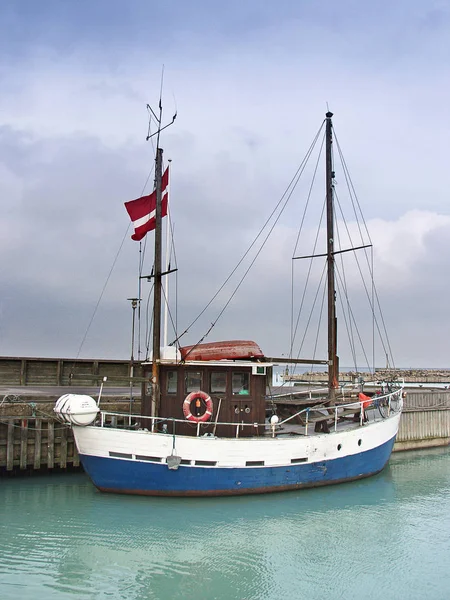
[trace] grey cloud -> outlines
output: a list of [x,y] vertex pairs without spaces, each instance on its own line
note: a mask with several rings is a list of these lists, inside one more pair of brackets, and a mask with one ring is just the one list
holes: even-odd
[[[450,290],[446,278],[448,194],[446,185],[448,124],[442,118],[449,94],[448,65],[441,59],[449,49],[448,23],[417,6],[403,18],[404,2],[376,17],[373,6],[366,15],[350,9],[332,26],[317,19],[322,6],[300,18],[264,20],[237,39],[207,31],[203,39],[189,26],[182,37],[175,27],[167,53],[166,86],[176,91],[176,100],[165,94],[166,116],[179,109],[176,125],[164,134],[165,159],[173,159],[171,194],[178,263],[179,331],[184,329],[216,291],[258,231],[296,169],[320,123],[328,102],[336,114],[335,127],[379,252],[380,293],[397,363],[443,365],[447,360],[446,298]],[[57,56],[44,46],[31,62],[22,62],[18,71],[2,66],[5,92],[0,99],[4,123],[0,130],[1,272],[0,354],[75,355],[129,222],[122,203],[139,195],[151,167],[151,147],[145,144],[147,91],[157,95],[161,67],[157,48],[134,46],[131,58],[82,44],[83,35],[70,56]],[[290,256],[307,189],[304,183],[291,212],[283,216],[263,255],[208,339],[254,338],[267,354],[285,354],[289,340]],[[132,309],[126,299],[137,294],[137,245],[129,240],[129,231],[82,354],[86,356],[128,356]],[[197,342],[214,320],[239,279],[238,275],[182,342]],[[425,231],[423,213],[404,219],[415,208],[435,214],[433,224]],[[392,240],[403,237],[409,253],[402,254]],[[346,183],[338,172],[338,194],[343,195]],[[430,24],[417,39],[421,19]],[[342,362],[349,363],[348,354],[342,349]],[[170,283],[174,299],[175,280]]]

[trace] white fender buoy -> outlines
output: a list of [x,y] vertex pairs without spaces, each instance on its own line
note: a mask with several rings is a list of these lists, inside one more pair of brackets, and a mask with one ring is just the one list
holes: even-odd
[[81,426],[87,426],[93,423],[100,409],[97,405],[96,401],[91,397],[86,395],[69,394],[65,394],[57,400],[53,410],[58,418],[65,423]]

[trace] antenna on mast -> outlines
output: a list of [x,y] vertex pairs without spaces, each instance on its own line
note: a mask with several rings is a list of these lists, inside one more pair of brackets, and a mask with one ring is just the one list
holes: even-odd
[[[150,113],[149,120],[148,133],[146,138],[146,142],[147,141],[156,135],[157,137],[157,148],[159,148],[159,143],[160,133],[165,129],[171,126],[174,122],[177,116],[177,111],[175,111],[171,122],[162,127],[161,128],[163,107],[162,106],[162,96],[164,73],[164,65],[162,66],[160,92],[158,105],[159,109],[159,118],[155,112],[149,104],[147,104],[147,109]],[[152,116],[156,122],[158,127],[157,131],[152,134],[151,135],[150,130],[151,122]]]

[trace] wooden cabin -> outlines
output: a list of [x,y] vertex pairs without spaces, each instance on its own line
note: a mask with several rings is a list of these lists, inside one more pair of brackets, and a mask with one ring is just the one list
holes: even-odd
[[[263,435],[266,404],[266,386],[272,375],[272,364],[252,360],[188,361],[184,362],[160,361],[160,403],[157,411],[159,417],[167,418],[167,422],[158,422],[157,430],[173,433],[174,425],[177,435],[197,435],[197,429],[200,428],[200,434],[211,434],[220,437],[250,437]],[[142,392],[142,414],[151,415],[151,409],[153,388],[152,383],[144,385]],[[143,363],[143,375],[151,382],[152,378],[152,363]],[[184,420],[174,423],[173,419]],[[206,416],[209,407],[211,414]],[[219,425],[225,423],[234,425]]]

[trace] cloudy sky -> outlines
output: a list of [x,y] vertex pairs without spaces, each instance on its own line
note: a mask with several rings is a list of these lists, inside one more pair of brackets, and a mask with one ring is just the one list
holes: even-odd
[[[152,166],[153,147],[147,142],[147,103],[157,106],[162,68],[164,64],[163,104],[167,121],[177,109],[178,120],[163,136],[164,157],[172,160],[171,201],[177,256],[178,329],[182,331],[210,299],[261,228],[298,167],[322,121],[328,104],[335,115],[334,124],[373,242],[377,287],[396,365],[449,367],[450,325],[448,316],[450,245],[449,153],[450,121],[450,3],[446,0],[351,1],[249,0],[218,2],[203,0],[156,2],[149,0],[2,0],[0,7],[0,257],[0,356],[29,356],[121,358],[130,354],[131,308],[127,298],[137,295],[138,244],[131,240],[123,202],[140,196]],[[300,189],[290,216],[285,212],[251,274],[205,342],[220,339],[255,339],[268,356],[289,352],[291,255],[306,196]],[[212,323],[234,287],[232,283],[182,341],[195,343]],[[103,295],[83,345],[83,339],[104,287]],[[341,366],[352,366],[345,350],[341,351]],[[337,174],[339,194],[344,193],[344,179]],[[144,283],[143,298],[148,296],[148,283]]]

